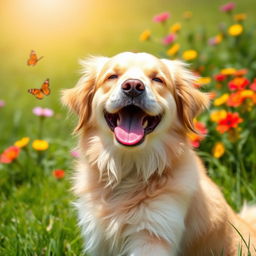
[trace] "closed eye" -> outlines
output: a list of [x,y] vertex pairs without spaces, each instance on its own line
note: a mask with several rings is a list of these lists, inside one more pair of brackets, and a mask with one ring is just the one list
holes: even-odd
[[108,80],[117,79],[118,77],[119,76],[114,74],[112,75],[111,75],[107,78]]
[[151,80],[158,82],[159,83],[164,83],[163,80],[157,77],[155,77]]

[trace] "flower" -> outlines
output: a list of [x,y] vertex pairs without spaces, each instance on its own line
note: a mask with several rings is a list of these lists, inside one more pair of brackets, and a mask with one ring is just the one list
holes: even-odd
[[205,124],[196,120],[194,120],[194,125],[195,129],[200,133],[198,134],[191,132],[190,131],[187,135],[193,147],[198,148],[200,145],[200,143],[204,138],[208,131],[206,128]]
[[235,112],[235,113],[228,112],[226,117],[220,120],[219,121],[216,129],[221,133],[223,133],[230,130],[232,128],[237,128],[239,123],[240,123],[244,120],[241,118],[240,119],[239,113]]
[[234,68],[226,68],[224,69],[223,69],[219,72],[223,75],[233,75],[236,71],[236,69]]
[[57,169],[52,172],[53,176],[57,179],[60,179],[64,178],[65,174],[65,171],[61,169]]
[[245,89],[246,86],[250,83],[248,79],[243,77],[237,77],[233,79],[228,83],[228,85],[230,90],[234,91],[235,90],[241,90]]
[[170,32],[175,33],[179,32],[181,29],[182,28],[181,23],[177,23],[173,24],[170,28]]
[[217,122],[222,119],[226,118],[227,114],[227,111],[225,110],[215,110],[211,112],[210,117],[211,121],[216,122]]
[[180,44],[176,43],[174,44],[168,49],[167,54],[168,56],[172,56],[176,55],[180,48]]
[[196,58],[197,58],[197,51],[193,50],[187,50],[185,51],[184,51],[182,56],[184,60],[188,60],[186,61],[192,60]]
[[183,18],[187,20],[191,19],[193,15],[191,11],[185,11],[183,14]]
[[53,110],[52,110],[48,108],[35,107],[32,112],[37,116],[40,116],[49,117],[53,116],[54,113]]
[[243,76],[247,74],[248,72],[248,70],[246,69],[239,69],[241,70],[236,70],[236,73],[235,71],[234,76]]
[[216,106],[219,106],[227,102],[229,96],[230,95],[226,93],[224,94],[218,98],[214,100],[213,104]]
[[3,163],[7,164],[12,162],[18,157],[20,152],[20,148],[16,146],[11,146],[7,148],[0,156],[0,163]]
[[168,45],[172,43],[176,38],[176,35],[174,34],[170,34],[163,38],[163,41],[162,41],[164,45]]
[[225,148],[223,143],[221,142],[216,142],[212,150],[213,157],[218,158],[220,158],[225,152]]
[[218,74],[214,76],[215,80],[219,82],[225,81],[224,80],[228,77],[224,74]]
[[73,150],[71,151],[70,152],[71,156],[73,156],[75,158],[79,158],[80,155],[78,151],[74,150]]
[[199,78],[195,81],[196,86],[197,85],[202,86],[210,83],[211,82],[211,78],[209,77],[201,77]]
[[234,20],[238,22],[244,21],[247,17],[248,16],[244,13],[239,13],[234,15]]
[[240,24],[235,24],[231,26],[228,28],[228,33],[232,36],[239,36],[243,31],[243,26]]
[[231,94],[229,97],[228,102],[227,100],[227,105],[233,107],[237,107],[244,103],[245,100],[247,99],[251,99],[251,103],[253,103],[254,92],[251,90],[242,90]]
[[250,86],[250,89],[256,92],[256,80],[255,78],[253,82]]
[[212,45],[216,45],[220,43],[222,43],[220,42],[224,39],[223,38],[222,34],[219,34],[215,36],[216,37],[211,38],[208,40],[208,44],[214,46]]
[[230,94],[229,99],[228,97],[227,105],[232,107],[236,107],[240,106],[243,102],[243,97],[242,97],[240,92],[238,92]]
[[158,14],[153,17],[153,21],[159,23],[164,23],[168,18],[169,20],[170,16],[169,12],[165,12]]
[[5,101],[1,100],[0,101],[0,108],[5,106]]
[[225,12],[231,12],[235,7],[235,3],[234,2],[230,2],[226,4],[221,6],[220,9],[220,11]]
[[41,140],[34,140],[32,144],[33,149],[37,150],[38,151],[44,151],[48,149],[49,145],[47,141]]
[[145,30],[140,34],[139,39],[141,41],[146,41],[150,39],[151,35],[151,31],[147,29],[148,30]]
[[23,137],[23,138],[15,142],[14,145],[20,148],[22,148],[28,145],[28,144],[30,140],[30,138],[28,137]]

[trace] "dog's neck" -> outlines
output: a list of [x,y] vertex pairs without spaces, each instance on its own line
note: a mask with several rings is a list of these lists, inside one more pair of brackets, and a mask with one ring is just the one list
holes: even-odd
[[[80,143],[85,159],[91,166],[95,166],[99,172],[99,180],[108,186],[114,187],[117,186],[125,180],[133,178],[143,183],[147,183],[150,178],[155,174],[161,176],[167,168],[169,170],[176,167],[179,157],[184,154],[184,144],[178,136],[171,138],[164,137],[160,140],[153,142],[147,147],[140,150],[123,149],[118,147],[112,143],[105,143],[97,136],[93,136],[88,139],[84,139]],[[173,141],[172,145],[168,145],[165,141]],[[87,141],[85,145],[83,141]]]

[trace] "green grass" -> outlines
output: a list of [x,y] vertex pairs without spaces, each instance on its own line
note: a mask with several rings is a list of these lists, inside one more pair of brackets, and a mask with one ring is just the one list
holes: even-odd
[[[167,10],[171,12],[173,22],[179,21],[183,11],[190,9],[194,14],[193,20],[183,27],[184,31],[190,31],[197,23],[206,24],[208,35],[214,35],[216,26],[220,20],[217,10],[219,5],[225,2],[218,0],[211,4],[204,0],[194,1],[185,0],[172,2],[163,0],[159,1],[123,1],[111,0],[95,5],[89,21],[84,22],[84,28],[79,35],[71,34],[65,34],[65,40],[58,38],[58,34],[49,36],[44,40],[40,36],[41,31],[35,36],[31,35],[27,38],[17,37],[19,20],[15,20],[13,24],[6,21],[0,23],[1,40],[0,45],[1,60],[0,67],[0,98],[5,100],[6,106],[0,109],[0,152],[22,137],[29,136],[31,140],[38,139],[39,119],[31,113],[34,106],[51,107],[55,112],[54,116],[45,120],[43,138],[49,142],[50,147],[44,154],[42,162],[38,161],[37,153],[29,145],[28,152],[22,151],[17,163],[6,165],[0,165],[0,255],[82,255],[82,240],[79,229],[76,224],[76,212],[72,204],[74,198],[70,190],[71,186],[70,181],[73,160],[69,152],[75,145],[76,139],[70,135],[76,119],[67,119],[66,111],[60,104],[60,89],[74,86],[79,77],[77,59],[90,53],[95,54],[112,55],[121,51],[130,50],[147,51],[158,55],[162,53],[162,47],[156,44],[139,44],[138,35],[146,28],[150,28],[157,33],[163,33],[157,25],[151,23],[152,15]],[[224,159],[216,160],[211,155],[210,149],[206,152],[199,152],[207,167],[209,174],[220,187],[227,200],[235,210],[240,210],[244,200],[256,202],[256,172],[244,168],[245,159],[240,159],[247,144],[240,143],[228,149]],[[51,82],[52,94],[40,102],[26,92],[28,88],[38,87],[48,76]],[[30,50],[36,48],[44,55],[44,59],[35,67],[27,67],[25,63]],[[255,14],[254,0],[237,2],[239,10],[248,13],[250,23]],[[51,173],[55,169],[66,169],[66,177],[61,180],[56,180]],[[210,134],[206,144],[213,139]],[[42,40],[38,44],[37,36]],[[1,7],[0,14],[5,11]],[[251,170],[256,170],[254,165]]]

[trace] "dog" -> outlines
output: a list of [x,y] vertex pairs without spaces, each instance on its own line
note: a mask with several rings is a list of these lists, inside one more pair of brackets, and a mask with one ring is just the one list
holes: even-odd
[[85,241],[85,251],[94,256],[201,256],[216,255],[235,256],[241,248],[245,254],[248,250],[246,244],[242,239],[249,242],[251,251],[255,256],[256,238],[256,207],[246,207],[240,215],[236,214],[227,203],[219,189],[207,175],[201,160],[192,149],[187,137],[188,131],[196,132],[192,120],[209,105],[209,96],[194,87],[195,76],[182,61],[161,59],[147,53],[138,53],[124,52],[112,57],[91,57],[82,62],[83,74],[75,88],[63,90],[62,102],[78,115],[78,123],[74,131],[79,135],[80,158],[77,163],[73,189],[78,199],[75,204],[78,210],[79,221]]

